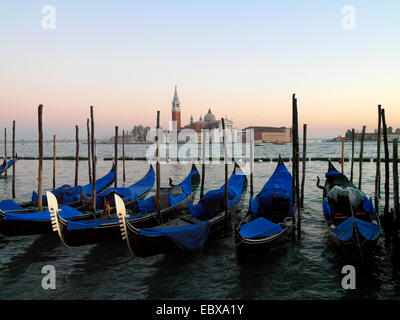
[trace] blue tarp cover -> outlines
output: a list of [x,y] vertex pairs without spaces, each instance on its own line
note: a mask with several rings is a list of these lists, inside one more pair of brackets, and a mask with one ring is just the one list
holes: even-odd
[[0,210],[4,211],[13,210],[24,210],[24,208],[20,206],[12,200],[2,200],[0,203]]
[[276,168],[273,174],[264,186],[260,192],[254,199],[250,199],[250,203],[249,207],[252,214],[253,212],[253,217],[257,217],[264,212],[269,212],[272,208],[273,202],[273,198],[280,198],[288,201],[287,206],[288,204],[288,216],[292,215],[291,214],[292,208],[292,177],[284,164],[279,164]]
[[[72,190],[73,187],[71,185],[65,184],[60,187],[55,189],[51,191],[55,196],[56,197],[58,202],[60,203],[64,203],[63,197],[64,193],[68,192],[68,191]],[[38,193],[34,191],[32,193],[32,201],[35,203],[39,202],[38,201]],[[46,194],[43,194],[42,199],[45,200],[47,199],[46,196],[47,198]]]
[[[0,174],[2,173],[13,164],[13,160],[12,159],[7,162],[6,163],[6,168],[2,163],[0,166]],[[18,159],[16,156],[15,161],[19,160]]]
[[108,196],[113,193],[117,194],[122,198],[125,203],[135,200],[139,197],[149,192],[154,185],[155,181],[155,173],[153,167],[151,166],[146,175],[142,179],[128,187],[124,188],[109,188],[102,192],[96,196],[96,206],[99,208],[103,206],[104,200]]
[[341,174],[341,173],[335,170],[331,170],[333,171],[329,171],[324,175],[327,177],[328,177]]
[[186,251],[196,251],[201,249],[204,245],[207,240],[209,232],[209,222],[206,221],[179,227],[165,228],[146,228],[140,229],[141,236],[163,236],[168,238],[176,244],[181,250]]
[[[46,220],[50,221],[50,213],[47,209],[46,211],[35,212],[31,213],[11,213],[5,212],[5,220],[11,221],[12,220],[17,221],[15,220],[22,221],[41,221]],[[67,206],[64,206],[60,207],[61,211],[59,213],[60,216],[66,219],[69,219],[74,217],[81,216],[83,213],[71,207]]]
[[[225,190],[225,184],[218,190],[212,190],[206,193],[200,200],[197,205],[193,205],[189,200],[188,204],[188,208],[191,215],[197,219],[202,220],[208,220],[220,212],[214,212],[213,208],[218,207],[223,207]],[[244,186],[245,179],[245,175],[241,172],[238,173],[234,172],[231,176],[228,181],[228,211],[231,207],[231,201],[235,206],[240,200],[241,196]]]
[[365,212],[370,213],[374,213],[375,211],[374,205],[372,199],[373,198],[364,197],[363,201],[363,205]]
[[[335,228],[331,228],[331,230],[338,238],[346,241],[350,239],[353,235],[354,228],[354,224],[353,217],[350,217],[340,224]],[[363,236],[365,238],[369,240],[375,239],[379,233],[379,226],[375,224],[371,223],[355,218],[358,229]]]
[[324,200],[323,203],[323,211],[324,215],[328,218],[332,215],[330,206],[327,200]]
[[345,241],[349,240],[353,236],[354,226],[353,217],[349,218],[344,221],[335,228],[331,228],[331,230],[336,236],[338,238]]
[[365,239],[372,240],[374,239],[378,236],[380,229],[378,225],[361,220],[357,218],[356,217],[356,222],[358,229]]
[[177,187],[181,187],[183,191],[183,193],[175,197],[174,197],[172,193],[168,194],[169,206],[173,206],[183,201],[188,197],[191,195],[194,186],[192,186],[192,176],[194,175],[198,175],[199,173],[197,169],[191,171],[184,181],[177,185]]
[[[61,187],[51,191],[55,195],[57,199],[60,204],[62,203],[66,204],[72,202],[79,201],[82,193],[84,192],[87,197],[92,197],[92,192],[93,184],[88,184],[84,186],[78,186],[72,187],[69,185],[64,185]],[[96,190],[101,191],[109,185],[114,181],[115,175],[114,170],[110,170],[110,172],[101,178],[96,181]],[[32,196],[32,202],[38,202],[38,196],[37,192],[33,191]],[[45,193],[43,196],[43,200],[47,199]]]
[[263,238],[272,236],[278,234],[284,230],[280,225],[272,222],[268,220],[263,217],[259,217],[252,221],[241,226],[240,229],[240,235],[244,238],[250,239],[259,238]]

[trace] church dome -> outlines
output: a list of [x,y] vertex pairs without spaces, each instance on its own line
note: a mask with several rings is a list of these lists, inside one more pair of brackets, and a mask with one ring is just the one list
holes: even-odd
[[215,116],[211,113],[211,109],[210,108],[208,112],[204,117],[204,121],[209,122],[215,122],[216,120]]

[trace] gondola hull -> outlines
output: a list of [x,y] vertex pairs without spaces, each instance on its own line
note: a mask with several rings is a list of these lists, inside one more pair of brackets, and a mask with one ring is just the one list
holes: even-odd
[[[131,212],[133,216],[130,220],[132,224],[141,228],[148,228],[156,226],[163,222],[175,217],[176,214],[186,207],[189,200],[192,201],[196,193],[196,186],[199,184],[200,176],[194,164],[191,171],[184,181],[175,186],[161,189],[160,196],[163,200],[161,206],[160,215],[155,211],[151,212],[143,211],[140,216],[134,217],[137,211],[133,208],[135,204],[139,209],[139,204],[134,201],[130,203],[125,203],[124,206],[129,207],[132,205]],[[80,224],[72,224],[58,215],[58,223],[57,221],[59,235],[62,241],[66,246],[73,247],[97,243],[110,240],[121,240],[121,234],[119,221],[111,213],[111,217],[104,217],[96,220],[94,223],[90,222],[84,225]],[[175,199],[174,195],[177,191],[179,194]],[[142,200],[146,197],[144,196],[139,199]]]
[[[127,237],[128,245],[133,256],[142,258],[175,251],[181,251],[174,242],[167,237],[163,236],[151,236],[147,235],[145,236],[140,233],[140,230],[130,223],[127,223]],[[209,220],[209,228],[208,241],[214,238],[214,239],[227,234],[232,227],[231,222],[232,214],[232,210],[229,210],[227,215],[222,213]],[[247,179],[246,181],[242,197],[235,207],[235,211],[237,212],[241,210],[247,186]],[[190,222],[193,218],[189,215],[180,218],[182,219],[186,219]]]
[[[29,201],[25,202],[16,204],[14,203],[12,208],[3,208],[1,205],[1,209],[9,213],[30,213],[38,211],[38,205],[37,201]],[[92,205],[90,197],[81,196],[85,194],[83,193],[79,195],[79,199],[68,199],[68,201],[59,201],[59,205],[67,205],[78,210],[83,211],[88,208]],[[100,193],[107,189],[113,183],[115,179],[115,165],[114,163],[111,169],[105,176],[101,178],[96,181],[97,185],[97,189],[96,194]],[[76,189],[82,191],[87,190],[92,188],[92,184],[89,184],[82,187],[80,187],[84,189]],[[57,191],[66,194],[69,192],[68,189],[63,189],[63,187],[59,188],[54,190],[50,192],[54,192],[56,190],[65,190],[63,191]],[[45,207],[47,206],[47,201],[46,196],[42,196],[42,206]],[[78,186],[74,188],[78,188]]]
[[237,230],[235,232],[235,238],[236,254],[239,261],[243,262],[265,254],[274,250],[288,242],[292,233],[290,228],[285,228],[282,232],[270,237],[258,239],[251,239],[243,238]]
[[[67,221],[63,219],[60,219],[60,230],[65,244],[70,247],[74,247],[98,243],[105,241],[116,240],[121,240],[121,234],[119,222],[108,223],[97,227],[79,230],[68,230],[67,225]],[[137,219],[131,220],[133,225],[139,228],[149,228],[158,225],[158,218],[157,213],[151,213],[149,214]],[[193,200],[195,193],[193,193],[190,197],[178,204],[161,211],[162,219],[166,221],[171,218],[180,210],[186,207],[188,200]]]
[[277,167],[260,192],[254,199],[250,197],[249,210],[247,215],[243,217],[241,222],[235,228],[235,238],[236,258],[241,262],[255,258],[281,246],[283,243],[287,242],[290,234],[292,234],[292,221],[291,212],[293,208],[292,193],[292,177],[284,164],[283,160],[279,157]]
[[[4,213],[0,212],[0,234],[8,237],[30,235],[45,234],[49,234],[53,233],[51,222],[49,219],[41,220],[9,220],[5,219]],[[94,217],[93,213],[87,213],[75,218],[71,218],[71,220],[76,221],[91,219]],[[97,214],[100,215],[101,211]]]

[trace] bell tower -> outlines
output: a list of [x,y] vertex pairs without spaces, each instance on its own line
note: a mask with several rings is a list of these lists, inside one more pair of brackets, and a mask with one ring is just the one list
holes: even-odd
[[175,84],[175,88],[174,97],[172,103],[172,121],[176,121],[177,128],[177,132],[181,130],[181,114],[180,103],[177,92],[177,87]]

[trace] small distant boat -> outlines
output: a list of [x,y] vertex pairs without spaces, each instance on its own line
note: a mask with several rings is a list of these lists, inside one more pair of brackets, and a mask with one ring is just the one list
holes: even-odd
[[381,224],[378,214],[375,209],[371,198],[369,198],[360,190],[351,183],[345,175],[336,170],[336,169],[329,160],[325,184],[323,192],[323,211],[326,223],[326,227],[330,236],[342,249],[346,248],[355,255],[360,254],[362,260],[373,252],[376,245],[381,234]]
[[255,141],[254,146],[262,146],[265,144],[262,142],[256,142]]
[[241,208],[247,187],[247,176],[241,171],[239,166],[236,163],[234,170],[228,181],[228,213],[224,208],[225,184],[220,189],[207,192],[196,205],[188,203],[189,214],[181,216],[162,225],[152,228],[138,228],[126,217],[123,202],[116,199],[117,209],[120,220],[122,238],[126,239],[129,250],[134,257],[146,257],[176,250],[178,251],[193,252],[200,250],[211,236],[222,233],[230,220],[232,213],[237,209]]
[[248,212],[243,218],[241,222],[235,228],[235,241],[237,257],[239,261],[246,260],[250,257],[265,253],[270,249],[287,240],[292,228],[292,177],[280,157],[276,169],[261,191],[255,198],[251,197]]
[[[13,159],[10,159],[7,163],[5,159],[2,165],[0,165],[0,175],[7,171],[13,164],[14,163]],[[18,158],[17,154],[14,161],[17,162]]]
[[[78,221],[72,221],[64,217],[62,211],[58,214],[52,216],[52,222],[61,239],[62,243],[68,247],[73,247],[97,243],[108,240],[121,240],[121,234],[119,221],[115,211],[115,194],[122,201],[128,210],[129,215],[127,219],[131,224],[140,227],[153,227],[171,218],[173,214],[187,206],[188,201],[194,198],[200,180],[200,176],[197,168],[193,165],[189,174],[182,182],[176,185],[160,189],[160,204],[161,206],[160,217],[157,212],[155,205],[155,195],[144,200],[140,197],[128,202],[124,196],[125,192],[117,190],[107,193],[107,199],[112,199],[114,203],[113,210],[102,216],[97,219],[90,219]],[[147,190],[153,186],[154,182],[154,172],[153,170],[150,178],[149,173],[141,180],[132,187],[133,192],[137,193],[140,189]],[[57,203],[51,203],[52,213],[55,207],[58,207]]]
[[278,141],[271,142],[275,145],[286,145],[286,142],[280,141],[276,140]]

